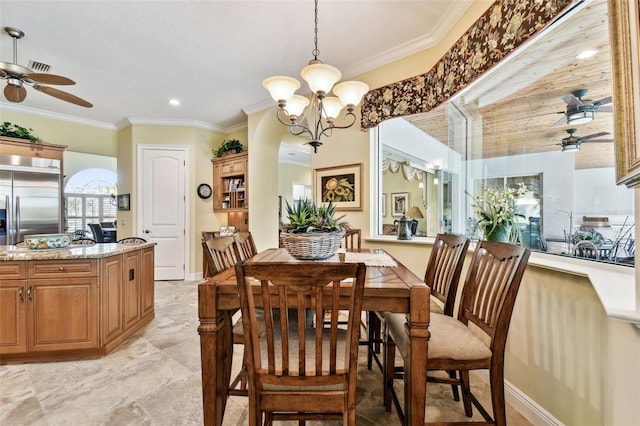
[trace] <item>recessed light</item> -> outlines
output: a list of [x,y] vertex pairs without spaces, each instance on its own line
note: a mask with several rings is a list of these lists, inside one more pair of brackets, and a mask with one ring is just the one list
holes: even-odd
[[169,99],[168,101],[170,105],[176,106],[180,105],[180,101],[177,99]]
[[581,60],[590,58],[594,56],[598,53],[598,50],[585,50],[576,55],[576,59],[580,59]]

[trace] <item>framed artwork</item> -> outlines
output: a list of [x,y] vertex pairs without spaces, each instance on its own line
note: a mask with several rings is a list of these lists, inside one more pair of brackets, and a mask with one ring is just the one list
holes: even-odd
[[392,216],[403,216],[405,213],[409,205],[409,193],[405,192],[401,193],[392,193],[391,198]]
[[616,163],[616,178],[618,184],[625,184],[628,188],[640,186],[640,141],[638,124],[640,120],[640,0],[622,0],[620,1],[609,1],[609,21],[611,45],[617,47],[612,50],[612,73],[614,108]]
[[386,205],[387,197],[386,193],[382,193],[381,196],[381,214],[382,216],[386,216],[387,215],[386,210]]
[[337,210],[350,210],[357,211],[362,210],[362,163],[314,169],[314,199],[317,204],[333,202]]
[[117,210],[120,211],[129,211],[130,209],[130,194],[122,194],[117,196]]

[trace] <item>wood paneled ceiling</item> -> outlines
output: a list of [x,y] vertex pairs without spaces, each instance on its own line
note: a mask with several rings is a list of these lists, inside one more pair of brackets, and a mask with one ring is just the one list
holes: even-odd
[[[582,137],[601,132],[610,133],[598,139],[613,139],[613,113],[597,112],[593,121],[575,126],[565,124],[553,125],[562,118],[567,105],[560,97],[579,89],[587,89],[588,93],[583,99],[595,101],[611,96],[610,46],[609,42],[607,1],[598,0],[581,7],[561,22],[546,30],[545,34],[530,43],[478,82],[474,83],[455,99],[455,108],[473,119],[473,147],[467,154],[463,142],[451,140],[447,116],[450,105],[444,105],[431,112],[405,118],[411,123],[463,155],[465,159],[489,158],[561,150],[560,141],[567,136],[566,129],[577,128],[575,136]],[[614,167],[614,144],[610,142],[587,142],[582,144],[579,151],[563,155],[575,155],[575,169]],[[593,57],[581,60],[574,57],[586,49],[597,49],[598,53]]]

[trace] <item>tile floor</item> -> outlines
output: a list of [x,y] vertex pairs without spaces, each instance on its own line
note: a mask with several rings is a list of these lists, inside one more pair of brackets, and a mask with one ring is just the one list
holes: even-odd
[[[39,363],[0,366],[0,424],[4,426],[113,425],[202,425],[201,386],[197,307],[197,282],[156,282],[156,319],[117,350],[104,358],[71,362]],[[380,384],[381,376],[378,370],[367,371],[365,352],[361,347],[361,371],[358,382],[358,425],[400,425],[395,412],[386,413],[381,405],[382,393]],[[449,386],[428,385],[429,398],[428,420],[465,419],[461,405],[452,400]],[[228,402],[223,425],[247,425],[247,402],[245,397],[231,397]],[[508,421],[511,426],[530,425],[521,415],[508,406]],[[234,358],[234,365],[238,367],[242,352],[238,345]],[[474,391],[487,397],[486,385],[480,384]]]

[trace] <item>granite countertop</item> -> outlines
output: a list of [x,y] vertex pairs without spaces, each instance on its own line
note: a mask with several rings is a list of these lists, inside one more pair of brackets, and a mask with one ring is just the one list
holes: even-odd
[[0,246],[0,261],[33,260],[57,260],[102,258],[138,250],[143,248],[155,246],[156,242],[146,242],[148,243],[136,244],[100,243],[93,245],[72,245],[67,248],[57,249],[36,250],[8,245]]

